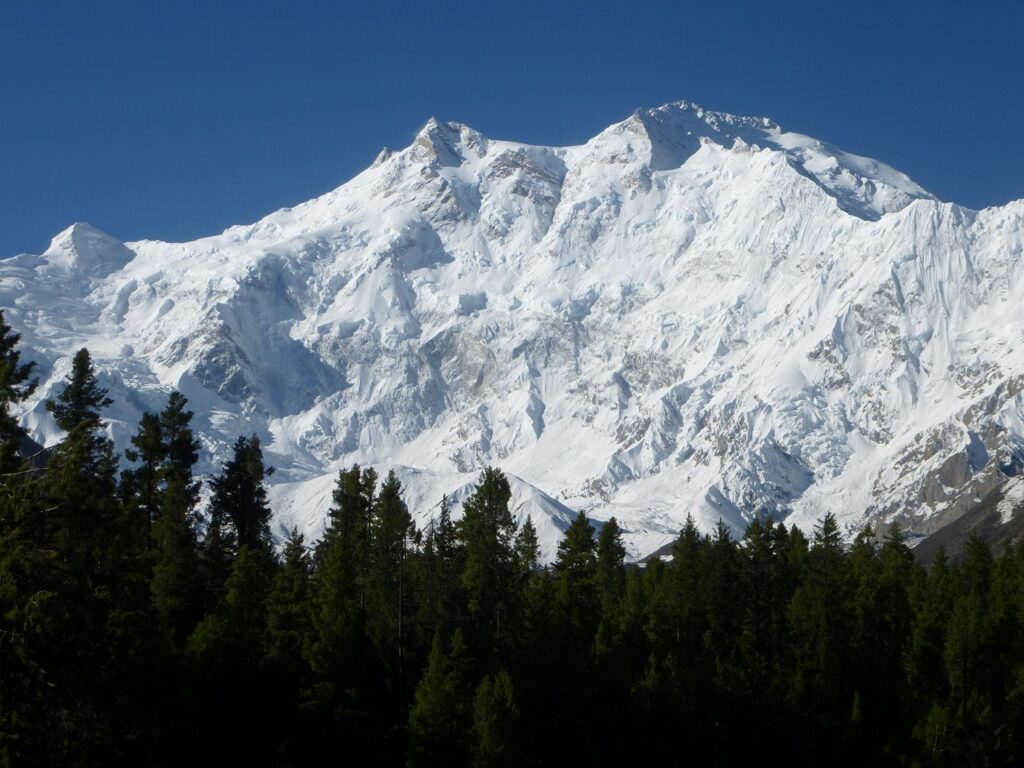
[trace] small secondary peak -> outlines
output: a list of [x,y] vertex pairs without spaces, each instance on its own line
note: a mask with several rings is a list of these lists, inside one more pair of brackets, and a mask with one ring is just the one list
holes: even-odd
[[85,222],[76,222],[55,236],[43,256],[54,269],[89,277],[103,277],[121,268],[134,258],[135,254],[118,239]]
[[483,135],[463,123],[455,122],[442,122],[432,115],[417,135],[412,146],[425,154],[426,159],[443,166],[457,166],[462,164],[467,149],[481,156],[486,151],[487,139]]

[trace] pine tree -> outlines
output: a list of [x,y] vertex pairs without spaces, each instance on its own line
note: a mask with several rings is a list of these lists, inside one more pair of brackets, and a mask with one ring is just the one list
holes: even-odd
[[35,362],[21,363],[20,352],[17,348],[20,338],[4,320],[3,312],[0,308],[0,475],[6,475],[13,472],[19,464],[18,455],[20,443],[28,436],[12,412],[12,408],[31,396],[37,385],[37,381],[31,378]]
[[415,535],[415,527],[401,495],[401,484],[394,472],[390,471],[381,486],[371,508],[371,539],[368,587],[367,632],[389,682],[383,695],[389,699],[385,710],[391,713],[392,727],[398,728],[405,721],[406,689],[406,664],[410,617],[410,600],[409,565],[410,547]]
[[[197,627],[189,641],[191,654],[205,661],[216,660],[243,685],[258,673],[264,661],[267,618],[266,600],[277,568],[269,528],[270,513],[264,480],[269,472],[264,468],[259,440],[254,434],[251,438],[239,437],[235,444],[233,458],[225,463],[222,474],[212,480],[213,494],[210,505],[211,526],[217,523],[226,534],[215,545],[225,546],[229,568],[222,595],[212,610]],[[211,534],[208,528],[205,544],[210,545]],[[207,545],[206,557],[211,551]]]
[[778,662],[780,627],[776,625],[773,603],[781,598],[778,557],[773,540],[774,527],[770,521],[765,524],[759,519],[754,519],[746,529],[741,545],[743,563],[741,575],[742,585],[740,592],[743,613],[742,634],[738,639],[748,680],[747,695],[758,697],[768,693],[765,689],[772,665]]
[[31,378],[33,363],[20,363],[19,338],[5,322],[0,309],[0,765],[42,765],[60,758],[60,746],[51,730],[55,720],[50,713],[56,709],[52,694],[53,672],[44,653],[48,639],[59,635],[62,628],[49,613],[47,604],[58,581],[47,577],[52,573],[51,545],[40,522],[44,519],[36,491],[36,474],[20,471],[19,444],[26,434],[11,411],[31,395],[37,383]]
[[315,669],[328,679],[334,678],[338,673],[333,664],[345,664],[345,651],[358,641],[363,632],[365,597],[368,576],[366,566],[369,560],[371,510],[375,493],[376,476],[371,470],[361,471],[357,464],[350,469],[340,471],[333,495],[334,503],[329,511],[327,528],[315,551],[315,572],[313,582],[312,613],[314,632],[308,652]]
[[173,390],[168,397],[167,404],[159,416],[160,431],[164,444],[165,452],[164,481],[169,484],[179,479],[194,505],[198,498],[200,483],[193,481],[192,470],[198,459],[199,442],[195,439],[191,426],[193,415],[191,411],[186,410],[187,398],[179,392]]
[[511,493],[507,479],[500,470],[489,467],[481,473],[476,490],[463,504],[463,517],[458,526],[460,539],[465,549],[465,561],[461,582],[466,596],[468,613],[473,629],[469,644],[478,659],[492,655],[501,656],[510,638],[514,611],[515,552],[514,548],[515,524],[509,508]]
[[222,530],[227,528],[231,548],[236,550],[246,546],[252,549],[270,547],[269,521],[271,512],[269,506],[264,481],[274,470],[265,468],[259,439],[255,434],[250,437],[240,436],[234,445],[232,458],[224,464],[222,473],[211,481],[213,493],[210,509],[210,518],[218,521]]
[[304,645],[311,632],[310,602],[311,590],[311,559],[302,535],[293,527],[285,545],[280,566],[277,570],[267,600],[266,659],[265,663],[269,705],[268,719],[272,725],[280,763],[287,765],[311,763],[310,742],[305,731],[306,719],[304,715],[302,691],[310,682],[310,672],[303,656]]
[[100,410],[112,404],[112,400],[107,395],[107,390],[99,386],[90,354],[86,348],[82,348],[73,357],[72,370],[65,388],[56,399],[46,401],[46,408],[53,415],[58,427],[70,434],[83,425],[92,431],[100,428]]
[[[46,630],[35,639],[40,665],[48,670],[55,693],[48,710],[61,724],[62,750],[74,744],[75,753],[97,759],[100,754],[130,754],[142,738],[137,720],[145,711],[143,686],[132,687],[128,682],[142,683],[151,657],[152,617],[148,607],[145,531],[130,514],[124,514],[116,496],[116,462],[112,443],[105,435],[99,410],[112,403],[98,383],[87,349],[76,353],[64,391],[45,404],[67,435],[51,452],[39,486],[42,509],[25,520],[32,529],[27,538],[51,553],[35,576],[34,593],[47,596]],[[115,749],[110,738],[116,727],[125,736]]]
[[349,754],[368,759],[384,739],[380,680],[384,674],[366,632],[371,536],[371,512],[376,494],[376,473],[371,469],[362,470],[356,465],[339,473],[325,532],[314,553],[314,573],[311,586],[311,630],[304,652],[315,679],[306,696],[309,709],[317,719],[314,736],[320,740],[317,749],[327,752],[344,747]]
[[879,552],[880,565],[875,603],[877,635],[874,664],[870,671],[875,688],[876,704],[873,708],[872,718],[877,725],[876,738],[902,751],[907,745],[905,736],[910,730],[910,699],[908,695],[907,664],[911,646],[914,619],[909,590],[918,568],[899,525],[894,523],[888,529]]
[[796,591],[790,605],[790,618],[792,622],[796,671],[796,695],[802,709],[835,737],[848,722],[853,708],[854,691],[851,686],[848,662],[852,655],[851,643],[853,616],[853,583],[836,518],[829,512],[815,528],[813,544],[808,555],[807,577]]
[[[720,671],[727,667],[730,672],[735,671],[733,656],[740,631],[739,602],[735,598],[735,586],[741,579],[738,548],[730,533],[728,526],[720,519],[717,524],[709,546],[704,548],[704,593],[708,628],[705,641],[715,658]],[[735,685],[734,679],[727,682],[721,680],[722,684]]]
[[409,764],[411,768],[444,767],[468,764],[472,742],[471,727],[469,673],[466,648],[460,631],[455,632],[447,652],[439,634],[435,634],[426,669],[417,687],[409,724]]
[[559,578],[560,598],[571,628],[582,636],[591,635],[596,628],[597,598],[595,586],[596,561],[594,531],[585,513],[580,511],[565,533],[558,547],[554,568]]
[[279,669],[297,673],[303,666],[302,654],[303,645],[310,631],[309,603],[311,591],[311,560],[302,535],[294,527],[285,544],[281,566],[277,571],[268,599],[267,625],[268,629],[267,651],[270,662]]
[[161,481],[161,471],[165,456],[166,448],[161,433],[159,417],[147,412],[142,416],[137,433],[130,440],[132,447],[124,452],[128,461],[141,463],[140,468],[123,471],[121,482],[121,495],[126,505],[138,511],[139,517],[149,524],[155,519],[158,513]]
[[474,699],[474,713],[473,728],[475,737],[472,764],[478,768],[502,768],[522,765],[523,761],[519,741],[519,716],[511,678],[506,670],[500,669],[493,677],[485,676],[477,689]]
[[596,567],[595,578],[602,622],[613,622],[617,615],[625,584],[625,548],[622,543],[621,530],[613,516],[602,526],[598,538],[596,550]]
[[193,479],[193,468],[198,459],[198,444],[191,429],[192,412],[186,410],[187,399],[178,392],[172,392],[164,409],[159,416],[159,429],[162,445],[159,475],[160,489],[157,495],[157,515],[151,529],[154,565],[150,589],[154,606],[173,647],[179,649],[198,622],[203,604],[212,602],[212,597],[206,600],[202,594],[201,565],[196,529],[195,509],[199,499],[200,483]]
[[704,544],[692,516],[688,514],[683,528],[673,547],[673,557],[665,582],[664,605],[660,606],[660,612],[664,617],[664,633],[657,631],[657,623],[650,628],[656,631],[654,639],[659,651],[665,653],[672,652],[686,659],[703,654],[703,637],[706,626],[705,611],[700,599],[702,585],[701,570],[701,554]]
[[418,581],[419,607],[418,625],[425,634],[424,640],[429,647],[429,638],[438,630],[444,635],[450,634],[461,621],[463,599],[462,595],[461,578],[464,561],[464,551],[459,540],[456,526],[452,521],[447,498],[441,498],[438,514],[427,527],[419,562],[421,573]]
[[515,542],[515,548],[517,567],[522,578],[526,579],[539,568],[539,546],[537,532],[530,515],[528,515],[516,535]]
[[958,742],[957,751],[973,762],[980,763],[996,741],[999,711],[1003,698],[1000,660],[1004,649],[1000,647],[999,629],[1000,619],[994,586],[995,565],[989,548],[976,534],[972,534],[966,545],[951,614],[949,618],[945,653],[950,689],[950,704]]
[[226,760],[243,763],[265,759],[268,734],[273,732],[271,721],[273,682],[267,673],[268,599],[275,577],[276,561],[267,547],[242,544],[233,560],[222,598],[212,611],[203,618],[188,641],[187,652],[199,683],[194,693],[205,714],[197,734],[197,750],[220,762]]
[[51,518],[59,546],[63,545],[85,574],[91,573],[98,565],[103,550],[109,545],[118,517],[114,496],[116,465],[112,443],[103,433],[105,426],[100,417],[100,410],[113,402],[98,383],[88,350],[82,349],[75,355],[72,370],[66,385],[57,398],[46,401],[46,407],[54,416],[58,424],[67,434],[64,440],[52,451],[46,474],[46,492],[54,513]]
[[371,541],[368,580],[371,606],[369,612],[374,623],[369,632],[382,655],[397,662],[400,658],[403,623],[408,597],[405,568],[415,530],[411,517],[401,497],[401,483],[392,470],[383,482],[371,508]]

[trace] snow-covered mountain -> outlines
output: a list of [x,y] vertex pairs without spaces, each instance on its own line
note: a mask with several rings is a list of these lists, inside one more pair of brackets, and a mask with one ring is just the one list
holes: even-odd
[[48,444],[60,438],[41,401],[60,387],[75,349],[88,345],[116,402],[109,414],[113,436],[123,445],[143,410],[159,408],[169,387],[184,391],[196,412],[210,471],[239,433],[256,431],[268,446],[278,521],[318,535],[337,468],[356,462],[398,469],[422,524],[444,492],[464,495],[483,465],[499,464],[511,477],[520,514],[533,513],[549,555],[574,510],[620,519],[633,555],[645,555],[675,535],[688,512],[707,528],[721,518],[739,530],[752,515],[769,512],[807,526],[828,509],[851,527],[870,519],[898,519],[923,534],[956,517],[1024,463],[1024,200],[977,212],[939,201],[897,170],[756,118],[733,117],[683,102],[636,113],[578,147],[548,148],[490,139],[464,125],[430,120],[405,150],[384,150],[370,168],[323,197],[192,243],[123,242],[81,223],[59,234],[44,253],[0,260],[0,304],[42,372],[42,383],[24,418],[35,439]]

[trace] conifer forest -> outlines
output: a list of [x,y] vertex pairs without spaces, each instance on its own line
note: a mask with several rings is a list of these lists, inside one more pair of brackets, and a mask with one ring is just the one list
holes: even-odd
[[0,320],[0,766],[250,766],[843,765],[958,766],[1022,764],[1024,750],[1024,547],[992,552],[976,537],[956,559],[940,553],[927,569],[916,561],[900,529],[863,530],[850,541],[828,514],[809,532],[767,518],[753,521],[739,539],[723,525],[707,536],[688,521],[667,558],[627,564],[617,522],[593,523],[581,512],[565,533],[553,563],[540,563],[536,531],[528,518],[518,526],[509,507],[510,487],[501,470],[486,468],[456,521],[441,498],[425,528],[415,527],[398,478],[355,466],[339,471],[325,533],[319,541],[273,540],[265,482],[269,472],[257,436],[243,436],[206,490],[194,472],[199,450],[186,397],[172,392],[161,412],[144,415],[123,459],[106,436],[103,411],[110,404],[86,349],[79,351],[62,393],[46,404],[64,437],[42,455],[26,455],[17,406],[34,392],[33,366],[21,360],[18,337]]

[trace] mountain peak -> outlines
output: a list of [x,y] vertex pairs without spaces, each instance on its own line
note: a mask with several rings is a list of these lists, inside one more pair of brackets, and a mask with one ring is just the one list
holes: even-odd
[[422,153],[426,161],[443,166],[459,166],[465,158],[467,150],[481,156],[486,150],[487,138],[464,123],[456,122],[442,122],[432,115],[416,136],[412,147]]
[[238,433],[258,430],[276,467],[275,506],[282,529],[322,522],[338,465],[410,466],[411,507],[425,524],[436,499],[472,482],[481,468],[495,462],[523,480],[522,513],[532,512],[550,553],[567,507],[621,520],[632,554],[646,554],[672,538],[690,512],[708,528],[722,518],[736,531],[763,511],[803,524],[839,504],[848,523],[897,515],[920,531],[928,514],[953,515],[955,505],[999,480],[1003,466],[1021,466],[1020,347],[1024,202],[967,216],[935,202],[901,173],[758,117],[737,117],[684,101],[635,112],[580,146],[555,148],[487,139],[464,124],[432,119],[380,168],[323,196],[226,234],[189,243],[133,242],[129,246],[85,223],[58,234],[44,255],[0,261],[0,305],[50,373],[26,422],[41,442],[53,441],[42,400],[60,390],[62,367],[82,344],[101,352],[119,410],[114,434],[122,448],[141,412],[159,407],[172,386],[216,416],[196,426],[205,447],[201,471],[215,471]]
[[851,154],[812,137],[784,130],[774,120],[759,116],[740,116],[707,109],[690,101],[677,101],[655,108],[635,111],[626,120],[611,126],[589,142],[602,156],[614,162],[640,162],[653,171],[671,171],[679,168],[705,144],[710,143],[729,150],[765,149],[779,153],[796,172],[814,182],[835,199],[842,210],[861,219],[876,220],[885,214],[900,210],[916,199],[934,199],[931,195],[905,175],[881,162]]
[[47,250],[42,254],[52,268],[65,272],[93,278],[101,278],[121,268],[134,258],[134,252],[125,246],[123,242],[86,222],[76,222],[55,236]]

